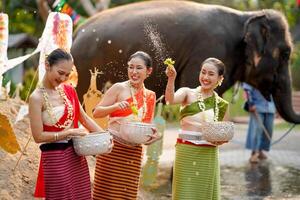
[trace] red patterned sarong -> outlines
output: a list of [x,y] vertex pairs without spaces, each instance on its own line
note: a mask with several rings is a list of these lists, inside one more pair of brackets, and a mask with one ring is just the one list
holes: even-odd
[[[91,199],[91,187],[88,166],[85,157],[77,155],[74,150],[72,142],[70,140],[69,143],[50,143],[41,145],[40,147],[42,151],[40,165],[34,197],[46,197],[46,199],[57,199],[61,200],[65,199],[82,200],[86,200]],[[78,98],[75,89],[68,85],[62,85],[62,86],[67,97],[73,105],[73,127],[78,129],[78,119],[80,110]],[[43,125],[43,131],[54,132],[62,131],[63,129],[52,126]],[[62,124],[67,118],[67,109],[65,109],[64,115],[60,118],[59,123]]]

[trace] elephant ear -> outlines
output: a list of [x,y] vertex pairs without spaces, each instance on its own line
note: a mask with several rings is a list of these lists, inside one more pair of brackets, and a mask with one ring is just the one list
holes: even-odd
[[266,47],[268,39],[269,31],[270,30],[268,25],[267,16],[264,14],[261,15],[253,16],[246,21],[244,28],[244,41],[246,42],[247,46],[247,50],[246,52],[250,58],[254,59],[253,60],[254,65],[257,66],[257,64],[262,56],[266,53]]

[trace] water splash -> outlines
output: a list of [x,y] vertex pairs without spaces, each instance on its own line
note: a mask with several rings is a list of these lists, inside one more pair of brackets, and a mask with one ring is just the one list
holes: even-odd
[[157,25],[155,25],[149,20],[145,20],[144,27],[144,33],[146,38],[146,42],[150,47],[151,51],[154,52],[154,60],[155,58],[157,64],[156,68],[159,68],[163,70],[157,70],[157,71],[155,75],[156,79],[155,83],[155,87],[159,88],[163,86],[162,82],[165,80],[166,76],[164,75],[165,67],[162,62],[169,56],[170,58],[168,50],[167,52],[167,47],[163,41],[164,39],[158,30],[158,29]]
[[157,26],[156,26],[148,20],[147,19],[144,25],[144,32],[147,39],[147,43],[151,46],[155,54],[155,59],[158,60],[159,63],[163,63],[163,62],[168,56],[168,52],[166,46],[162,41],[163,39],[161,35],[158,30]]

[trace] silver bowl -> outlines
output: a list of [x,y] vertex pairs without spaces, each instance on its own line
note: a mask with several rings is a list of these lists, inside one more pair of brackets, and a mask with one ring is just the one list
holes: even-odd
[[77,154],[81,156],[97,155],[100,154],[110,153],[112,149],[113,145],[113,140],[112,135],[108,132],[94,132],[96,133],[91,133],[85,136],[81,137],[72,137],[74,149]]
[[221,121],[219,122],[207,122],[203,123],[202,132],[203,139],[210,142],[223,142],[228,141],[232,139],[234,135],[234,124],[233,122],[225,121]]
[[138,122],[124,122],[126,123],[122,123],[120,127],[120,132],[119,137],[130,143],[139,144],[143,144],[149,141],[149,140],[153,134],[153,132],[152,128],[153,128],[156,126],[153,124]]

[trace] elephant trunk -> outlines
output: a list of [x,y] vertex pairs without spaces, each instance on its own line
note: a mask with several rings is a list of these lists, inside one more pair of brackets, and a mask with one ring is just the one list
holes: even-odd
[[280,75],[281,80],[277,80],[276,88],[272,91],[272,94],[276,107],[277,110],[283,119],[291,123],[300,124],[300,114],[295,113],[295,112],[292,105],[292,95],[291,82],[288,70],[285,71],[286,75]]

